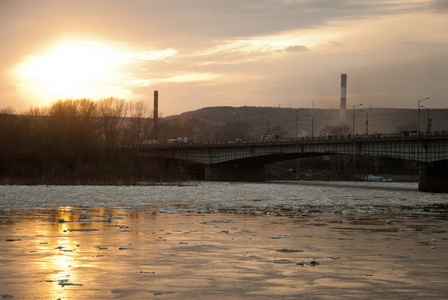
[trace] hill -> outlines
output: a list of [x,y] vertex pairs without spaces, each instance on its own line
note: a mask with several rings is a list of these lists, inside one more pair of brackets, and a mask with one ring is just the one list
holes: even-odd
[[[230,127],[238,124],[246,126],[253,138],[268,132],[268,128],[270,133],[278,133],[285,137],[303,136],[310,135],[313,130],[315,136],[320,135],[321,130],[328,126],[334,126],[346,124],[351,132],[353,128],[353,109],[346,109],[346,118],[340,118],[340,109],[283,108],[271,107],[226,107],[209,107],[163,118],[170,123],[174,121],[181,122],[187,122],[193,120],[203,123],[210,130],[222,127]],[[364,134],[367,128],[369,134],[376,133],[393,133],[408,130],[417,130],[418,116],[418,109],[369,108],[355,109],[355,133]],[[428,128],[428,118],[431,131],[448,130],[448,109],[420,109],[420,130],[425,132]]]

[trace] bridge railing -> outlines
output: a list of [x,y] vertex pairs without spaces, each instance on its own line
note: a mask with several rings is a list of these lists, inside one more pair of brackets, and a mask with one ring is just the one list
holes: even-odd
[[291,138],[269,139],[270,140],[260,139],[253,139],[245,141],[239,139],[233,140],[211,141],[200,142],[196,141],[191,141],[187,143],[164,143],[144,145],[144,148],[189,148],[205,146],[206,147],[224,147],[245,146],[252,145],[256,146],[263,145],[287,144],[296,143],[300,144],[313,143],[350,142],[358,140],[368,141],[391,140],[412,140],[438,138],[448,138],[448,130],[443,131],[421,132],[419,137],[416,131],[410,131],[406,132],[381,134],[377,133],[366,135],[332,135],[312,137],[308,136],[303,137]]

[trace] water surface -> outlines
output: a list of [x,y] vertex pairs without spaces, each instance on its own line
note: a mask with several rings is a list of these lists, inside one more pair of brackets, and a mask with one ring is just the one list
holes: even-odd
[[443,194],[429,194],[417,192],[415,184],[403,183],[371,185],[367,183],[295,183],[281,182],[261,184],[191,182],[177,186],[108,187],[58,186],[0,186],[0,297],[22,299],[241,299],[310,299],[447,298],[448,261],[446,257],[448,245],[447,196]]

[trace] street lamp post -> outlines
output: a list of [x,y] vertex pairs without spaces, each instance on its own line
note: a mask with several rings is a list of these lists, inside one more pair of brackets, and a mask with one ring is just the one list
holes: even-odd
[[422,108],[427,109],[427,128],[426,132],[429,133],[431,125],[430,127],[430,125],[431,121],[430,123],[430,108],[426,107],[422,105],[419,106]]
[[362,110],[358,110],[361,112],[366,114],[366,135],[368,135],[368,112]]
[[247,142],[247,133],[248,123],[247,119],[248,113],[246,113],[245,116],[245,134],[244,141]]
[[311,136],[313,139],[314,135],[314,117],[307,114],[305,115],[309,117],[310,117],[312,122],[312,123],[311,126],[312,124],[311,130],[312,128],[312,135]]
[[248,124],[248,115],[253,114],[251,113],[246,113],[248,112],[241,113],[233,112],[234,115],[240,115],[244,114],[245,115],[245,119],[244,136],[244,141],[247,142],[247,138]]
[[260,119],[267,121],[267,134],[271,133],[270,132],[270,128],[269,123],[270,123],[268,119],[262,118]]
[[359,105],[354,105],[353,108],[353,125],[352,134],[354,137],[355,133],[355,108],[359,106],[361,106],[364,104],[357,104]]
[[421,108],[420,102],[426,100],[430,99],[428,98],[430,97],[426,97],[426,98],[418,100],[418,117],[417,132],[417,136],[420,137],[420,106]]

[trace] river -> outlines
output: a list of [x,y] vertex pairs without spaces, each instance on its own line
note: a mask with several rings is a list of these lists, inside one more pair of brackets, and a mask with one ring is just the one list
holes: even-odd
[[142,186],[0,186],[0,298],[33,299],[299,299],[363,299],[448,298],[448,259],[448,194],[419,193],[416,183],[331,182],[299,182],[277,181],[265,183],[191,182]]

